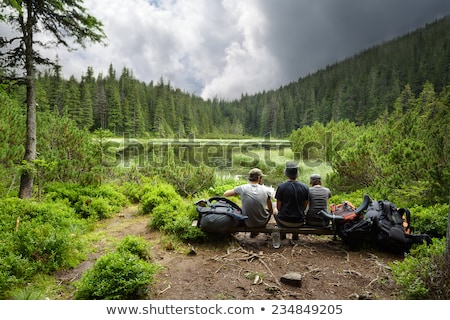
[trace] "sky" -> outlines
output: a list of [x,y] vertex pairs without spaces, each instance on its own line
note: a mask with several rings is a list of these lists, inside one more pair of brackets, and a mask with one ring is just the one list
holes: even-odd
[[103,22],[107,46],[89,45],[84,49],[70,52],[63,47],[47,52],[50,57],[58,56],[64,76],[68,78],[73,75],[79,78],[91,66],[95,74],[106,73],[111,63],[119,76],[123,67],[130,69],[136,79],[148,83],[153,80],[156,84],[162,77],[165,83],[170,82],[172,86],[207,99],[216,97],[227,100],[238,99],[243,94],[252,94],[281,87],[380,43],[401,36],[450,13],[450,0],[85,0],[84,4],[89,13]]

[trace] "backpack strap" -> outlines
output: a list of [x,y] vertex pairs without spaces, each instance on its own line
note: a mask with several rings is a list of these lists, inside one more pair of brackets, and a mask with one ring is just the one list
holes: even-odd
[[410,234],[411,232],[411,221],[410,210],[406,208],[399,208],[398,211],[403,220],[403,226],[405,233]]
[[212,202],[217,201],[221,201],[225,202],[230,205],[235,209],[241,212],[242,212],[242,209],[235,203],[227,198],[218,196],[214,196],[216,197],[211,197],[208,201],[209,205],[212,206],[213,206]]

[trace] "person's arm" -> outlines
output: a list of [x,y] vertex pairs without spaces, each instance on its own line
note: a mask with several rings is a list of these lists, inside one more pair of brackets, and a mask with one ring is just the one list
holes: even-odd
[[233,190],[235,189],[233,189],[225,191],[223,195],[225,196],[223,197],[228,197],[237,195],[235,191]]
[[304,207],[305,209],[309,207],[309,200],[305,200],[304,203]]
[[280,212],[282,207],[282,203],[281,200],[277,199],[277,211]]
[[267,200],[267,206],[268,210],[272,215],[273,213],[273,205],[270,197],[268,197]]

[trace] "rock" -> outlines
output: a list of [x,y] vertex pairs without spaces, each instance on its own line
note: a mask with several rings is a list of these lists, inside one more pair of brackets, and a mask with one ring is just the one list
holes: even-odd
[[291,272],[284,275],[280,278],[281,283],[285,283],[284,284],[296,287],[301,287],[302,283],[302,275],[298,273],[294,272]]

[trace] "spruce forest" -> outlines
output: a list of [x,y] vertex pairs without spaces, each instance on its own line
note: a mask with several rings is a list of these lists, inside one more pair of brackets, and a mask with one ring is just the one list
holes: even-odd
[[413,95],[418,96],[426,82],[433,84],[435,92],[439,95],[450,82],[449,48],[450,36],[448,17],[429,24],[423,28],[394,40],[369,49],[343,61],[327,67],[286,86],[249,96],[243,93],[241,99],[234,101],[226,101],[215,99],[206,101],[196,96],[172,87],[170,83],[162,78],[146,84],[133,77],[133,71],[126,68],[117,71],[112,64],[106,74],[95,74],[95,70],[88,68],[80,81],[74,78],[63,79],[59,67],[39,73],[36,82],[36,99],[41,111],[49,111],[61,117],[66,116],[75,121],[78,127],[92,131],[96,129],[108,129],[117,136],[127,133],[134,137],[181,138],[204,138],[222,136],[263,136],[269,134],[274,137],[287,138],[293,130],[319,122],[325,124],[331,121],[349,120],[357,125],[372,123],[384,112],[392,113],[396,101],[407,84],[411,89]]
[[[277,89],[272,89],[252,95],[242,93],[241,98],[233,101],[217,99],[206,100],[172,86],[170,82],[162,78],[146,83],[136,79],[130,69],[117,70],[111,64],[106,75],[88,68],[81,78],[63,79],[61,67],[56,64],[37,69],[34,84],[37,115],[36,158],[30,161],[23,160],[27,151],[27,88],[21,80],[8,74],[9,56],[1,55],[3,68],[0,72],[0,233],[0,299],[23,299],[23,292],[41,286],[39,275],[51,275],[60,270],[73,267],[86,259],[89,247],[89,232],[99,220],[110,218],[129,204],[138,204],[141,215],[149,215],[148,227],[159,230],[177,243],[205,242],[209,236],[190,224],[197,215],[192,204],[195,199],[219,196],[242,181],[219,176],[218,171],[233,174],[248,172],[248,167],[225,163],[219,164],[192,163],[168,149],[141,162],[132,158],[127,166],[116,165],[127,146],[114,143],[115,139],[132,138],[140,145],[164,139],[174,141],[204,139],[224,140],[265,140],[273,138],[289,143],[291,156],[299,162],[305,175],[317,169],[324,177],[324,182],[333,192],[332,201],[339,202],[343,199],[359,203],[366,192],[376,199],[388,199],[401,207],[412,208],[415,233],[426,233],[435,239],[431,250],[423,245],[392,270],[402,289],[403,298],[422,299],[450,299],[449,211],[450,177],[450,17],[447,16],[401,37],[368,49]],[[152,275],[160,271],[156,266],[134,255],[128,262],[118,259],[127,255],[121,251],[116,256],[112,253],[99,260],[105,265],[124,263],[119,268],[136,271],[135,287],[122,289],[110,284],[117,292],[117,296],[95,295],[94,273],[84,277],[62,296],[78,299],[122,299],[137,298],[143,287],[150,285]],[[285,163],[258,162],[257,166],[281,183]],[[119,245],[120,250],[145,252],[145,245],[140,239],[130,238]],[[20,176],[33,177],[32,198],[19,195]],[[130,285],[128,272],[122,284]],[[435,288],[436,279],[442,286]],[[0,49],[7,43],[2,39]],[[0,19],[6,20],[1,10]]]

